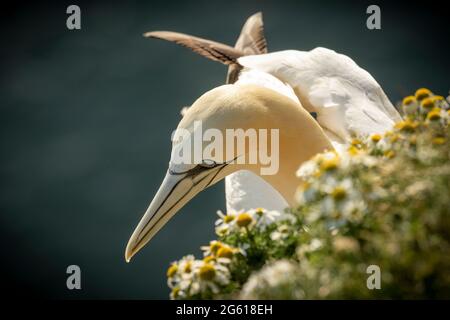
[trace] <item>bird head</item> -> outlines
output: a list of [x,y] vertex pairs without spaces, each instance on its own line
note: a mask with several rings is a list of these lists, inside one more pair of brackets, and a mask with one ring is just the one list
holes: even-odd
[[[188,202],[200,192],[238,170],[247,169],[259,174],[275,187],[284,197],[291,197],[295,191],[295,171],[300,163],[318,152],[332,148],[321,129],[310,115],[301,106],[290,99],[272,90],[252,85],[224,85],[205,93],[187,110],[172,137],[172,150],[168,170],[160,187],[131,237],[126,248],[125,257],[128,261]],[[297,142],[301,148],[293,147]]]

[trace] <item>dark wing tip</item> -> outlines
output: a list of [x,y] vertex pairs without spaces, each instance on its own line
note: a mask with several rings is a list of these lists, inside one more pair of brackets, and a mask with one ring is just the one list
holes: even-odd
[[224,44],[201,38],[181,33],[166,31],[153,31],[144,33],[144,37],[149,38],[155,38],[170,41],[185,47],[211,60],[217,61],[227,65],[231,65],[237,63],[237,58],[243,56],[243,52]]
[[[264,34],[263,20],[263,16],[262,12],[257,12],[249,17],[246,21],[243,26],[239,37],[234,48],[242,52],[246,55],[252,55],[263,54],[268,52],[266,40]],[[238,64],[230,66],[228,71],[227,78],[227,83],[234,83],[238,79],[241,68]]]

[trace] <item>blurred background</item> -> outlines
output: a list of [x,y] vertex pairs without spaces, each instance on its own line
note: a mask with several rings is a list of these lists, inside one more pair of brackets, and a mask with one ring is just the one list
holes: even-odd
[[[170,262],[188,253],[200,254],[199,247],[212,239],[216,210],[225,208],[223,183],[219,183],[199,195],[177,214],[143,251],[128,264],[124,260],[124,251],[127,241],[160,184],[167,168],[170,151],[170,134],[180,120],[180,108],[190,104],[205,91],[224,83],[226,68],[172,44],[143,38],[142,33],[152,30],[170,30],[188,33],[230,44],[234,43],[246,18],[257,11],[263,11],[269,51],[288,49],[310,50],[320,45],[348,55],[374,76],[394,103],[419,87],[426,86],[436,93],[446,95],[450,86],[447,76],[450,69],[447,44],[450,38],[447,13],[440,2],[429,1],[425,4],[376,2],[381,6],[382,30],[369,31],[366,27],[366,1],[210,1],[173,2],[163,1],[129,1],[118,4],[99,1],[17,2],[2,5],[1,15],[0,84],[0,202],[1,290],[9,296],[61,299],[168,299],[165,272]],[[66,287],[66,267],[72,264],[80,265],[82,272],[82,290],[69,291]],[[66,7],[75,3],[81,7],[81,30],[70,31],[66,27]]]

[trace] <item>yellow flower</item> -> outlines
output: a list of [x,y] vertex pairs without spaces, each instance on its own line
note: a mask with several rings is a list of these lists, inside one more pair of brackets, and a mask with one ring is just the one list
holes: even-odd
[[389,150],[385,152],[384,151],[384,156],[386,156],[388,158],[393,158],[395,156],[395,152],[393,150]]
[[231,248],[227,247],[223,247],[219,249],[217,253],[217,257],[222,258],[232,258],[233,254],[233,250]]
[[229,233],[230,229],[231,228],[227,225],[221,225],[217,227],[216,228],[216,234],[222,237],[223,236],[227,235]]
[[342,187],[337,186],[332,192],[332,197],[336,200],[341,200],[345,198],[347,194],[346,190]]
[[399,137],[399,135],[397,134],[392,134],[389,139],[391,143],[393,143],[397,141],[398,141]]
[[439,102],[444,100],[444,97],[442,96],[436,95],[432,97],[433,102]]
[[412,104],[416,102],[417,101],[415,97],[413,96],[408,96],[404,98],[402,104],[407,106]]
[[354,138],[353,140],[352,138],[351,145],[357,147],[361,145],[362,145],[362,141],[360,139],[356,138]]
[[316,178],[319,178],[321,176],[321,172],[318,170],[316,170],[313,174],[312,176]]
[[257,208],[255,211],[256,214],[261,217],[264,213],[264,209],[262,208]]
[[444,144],[446,140],[445,139],[444,137],[435,137],[434,139],[433,137],[432,143],[436,145],[440,145]]
[[320,168],[325,171],[329,171],[333,170],[337,168],[339,164],[339,159],[336,157],[332,157],[334,158],[327,159],[323,159],[323,160],[320,165]]
[[235,217],[233,216],[235,215],[230,215],[228,214],[224,216],[223,220],[225,223],[229,223],[233,221]]
[[379,134],[372,134],[370,137],[371,140],[375,143],[376,143],[382,139],[382,136]]
[[244,212],[244,213],[239,214],[237,218],[236,223],[239,227],[246,227],[251,224],[253,220],[249,213]]
[[425,88],[419,88],[415,93],[415,95],[416,99],[420,101],[426,98],[431,96],[432,94],[430,90]]
[[351,145],[347,150],[350,155],[353,156],[357,155],[362,151],[353,145]]
[[418,123],[409,119],[406,119],[406,120],[398,122],[395,124],[395,128],[403,132],[414,132],[418,125]]
[[208,263],[204,263],[203,266],[200,267],[199,271],[199,275],[202,280],[210,281],[211,280],[215,278],[216,272],[215,268],[212,264]]
[[206,263],[213,261],[214,261],[215,258],[212,256],[207,256],[203,258],[203,261]]
[[178,268],[177,264],[174,263],[168,268],[167,273],[167,277],[171,278],[172,277],[175,275],[178,270]]
[[417,100],[414,96],[409,96],[405,98],[404,97],[402,104],[403,110],[406,115],[412,115],[416,113],[418,105]]
[[434,102],[432,98],[425,98],[421,103],[421,107],[426,110],[430,110],[434,108],[435,105]]
[[172,296],[174,299],[177,298],[180,291],[180,288],[178,287],[174,287],[172,290]]
[[223,247],[223,244],[221,242],[217,241],[211,241],[210,244],[210,251],[212,254],[216,254],[219,249]]
[[440,114],[440,110],[439,108],[435,108],[427,114],[427,119],[431,121],[433,121],[440,120],[441,116]]
[[187,261],[184,267],[184,270],[182,270],[186,273],[190,273],[192,270],[192,263],[191,261]]

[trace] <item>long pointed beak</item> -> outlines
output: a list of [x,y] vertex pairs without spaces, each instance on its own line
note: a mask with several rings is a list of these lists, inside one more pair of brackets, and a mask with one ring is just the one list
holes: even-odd
[[127,262],[142,248],[149,242],[152,238],[174,215],[178,211],[191,199],[201,191],[221,179],[217,176],[227,164],[223,164],[213,168],[207,168],[198,166],[184,173],[175,174],[169,170],[166,175],[160,187],[147,210],[130,238],[125,251],[125,258]]

